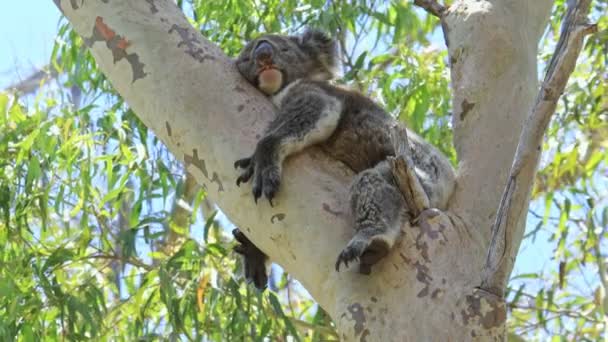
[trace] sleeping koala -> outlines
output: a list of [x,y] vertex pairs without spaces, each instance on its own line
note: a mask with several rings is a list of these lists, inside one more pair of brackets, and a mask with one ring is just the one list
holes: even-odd
[[[334,158],[341,161],[357,173],[350,187],[350,206],[356,233],[338,257],[335,266],[338,272],[341,264],[359,260],[359,272],[369,274],[372,266],[388,253],[398,240],[403,222],[411,218],[405,201],[393,178],[391,170],[386,158],[396,154],[390,132],[395,120],[373,101],[359,93],[343,89],[329,83],[339,65],[336,41],[321,32],[310,29],[301,35],[293,36],[268,34],[248,43],[241,52],[236,62],[239,71],[248,81],[271,98],[277,109],[277,116],[270,123],[251,156],[235,161],[235,168],[243,169],[236,181],[237,185],[252,180],[253,196],[256,202],[262,195],[271,203],[280,186],[282,165],[285,158],[312,145],[318,145]],[[454,170],[445,157],[435,148],[408,130],[411,151],[415,171],[430,201],[431,207],[443,208],[452,192],[455,181]],[[256,261],[263,254],[237,230],[235,234],[242,245],[237,251],[245,256],[250,278],[258,288],[264,288],[267,278],[255,272],[264,269],[261,265],[252,265],[245,250],[253,251]]]

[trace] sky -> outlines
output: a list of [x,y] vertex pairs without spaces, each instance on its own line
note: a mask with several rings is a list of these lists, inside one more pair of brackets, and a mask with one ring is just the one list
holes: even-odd
[[[4,89],[9,85],[29,75],[34,71],[47,64],[54,44],[54,38],[58,27],[60,13],[52,0],[24,0],[22,1],[5,1],[3,8],[0,12],[0,89]],[[35,9],[29,6],[36,6]]]
[[[53,47],[60,17],[60,13],[51,0],[26,0],[22,1],[7,1],[0,13],[0,90],[26,77],[48,63]],[[551,261],[553,245],[547,241],[550,233],[541,231],[534,242],[528,240],[522,244],[513,275],[536,272],[554,267],[555,261]],[[528,231],[534,228],[538,220],[529,217],[527,227]],[[543,213],[545,207],[541,207],[537,212]],[[37,6],[35,10],[28,6],[33,5]]]

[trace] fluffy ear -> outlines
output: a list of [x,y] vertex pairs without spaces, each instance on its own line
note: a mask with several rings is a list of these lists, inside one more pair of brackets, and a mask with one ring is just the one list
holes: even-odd
[[299,37],[298,43],[302,49],[310,54],[314,58],[321,62],[327,70],[329,72],[333,75],[335,75],[339,68],[339,53],[337,41],[333,38],[324,32],[316,29],[307,28]]

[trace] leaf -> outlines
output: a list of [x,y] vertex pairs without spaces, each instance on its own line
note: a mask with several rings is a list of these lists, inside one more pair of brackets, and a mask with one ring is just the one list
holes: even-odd
[[287,329],[298,342],[300,340],[299,335],[295,327],[289,318],[285,315],[279,302],[274,293],[269,292],[267,297],[269,300],[275,312],[279,317],[280,318],[282,318],[284,323],[285,323]]

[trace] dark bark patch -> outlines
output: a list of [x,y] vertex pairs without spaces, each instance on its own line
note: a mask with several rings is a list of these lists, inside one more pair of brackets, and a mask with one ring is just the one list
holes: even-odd
[[241,105],[238,106],[237,109],[238,112],[242,112],[245,106],[241,104]]
[[490,329],[500,327],[506,322],[506,310],[504,301],[494,297],[482,296],[477,294],[466,296],[466,309],[461,311],[464,325],[467,325],[472,318],[476,318],[481,326],[485,329]]
[[436,289],[432,292],[431,297],[431,298],[435,299],[444,291],[440,289]]
[[199,169],[203,174],[205,177],[209,179],[208,173],[205,162],[203,159],[199,158],[197,149],[193,149],[193,153],[191,157],[190,155],[184,154],[184,160],[187,166],[188,165],[193,165]]
[[548,87],[544,86],[541,89],[541,96],[543,101],[545,101],[549,102],[555,100],[556,96],[557,97],[554,90]]
[[450,56],[449,58],[450,66],[451,66],[455,65],[458,61],[458,59],[454,56]]
[[355,303],[347,307],[347,309],[350,313],[351,315],[351,319],[355,321],[354,329],[355,331],[355,335],[359,335],[364,331],[366,319],[364,311],[362,306],[358,303]]
[[[77,0],[70,0],[70,4],[72,9],[75,10],[79,9],[80,5],[81,5],[82,5],[83,1],[84,0],[79,1]],[[80,2],[80,4],[79,6],[78,2]]]
[[365,342],[367,341],[367,337],[368,337],[370,333],[368,329],[365,329],[362,334],[360,340],[360,342]]
[[419,216],[417,225],[413,228],[419,229],[419,233],[416,237],[415,246],[417,250],[421,253],[421,255],[426,262],[430,262],[429,254],[428,252],[429,246],[425,239],[436,240],[442,238],[438,243],[443,244],[447,239],[444,233],[445,227],[444,225],[439,224],[439,229],[436,230],[432,227],[435,226],[428,221],[440,214],[435,210],[425,210]]
[[323,203],[322,206],[323,210],[335,216],[340,216],[342,213],[340,211],[336,211],[332,209],[331,208],[327,203]]
[[468,325],[469,321],[469,317],[466,312],[465,310],[461,310],[461,314],[462,320],[464,325]]
[[154,14],[158,13],[158,9],[155,4],[154,1],[155,0],[146,0],[146,1],[150,6],[150,10],[152,14]]
[[234,87],[233,90],[241,93],[243,93],[246,91],[240,86],[238,85]]
[[379,300],[375,297],[373,296],[369,299],[373,302],[375,303]]
[[165,123],[168,137],[172,137],[172,130],[170,125],[168,121],[165,122]]
[[430,290],[430,286],[433,279],[429,274],[429,268],[417,261],[414,265],[416,272],[416,278],[419,282],[424,284],[425,286],[417,295],[418,298],[421,298],[427,296]]
[[463,121],[468,113],[474,108],[475,104],[476,103],[470,103],[465,99],[464,99],[461,104],[461,107],[460,120]]
[[283,213],[279,213],[274,215],[273,215],[270,220],[273,225],[276,222],[283,221],[286,215]]
[[220,192],[224,191],[224,188],[222,183],[220,179],[218,174],[215,172],[214,171],[212,177],[210,180],[211,182],[215,182],[218,186],[218,192]]
[[404,253],[399,253],[399,254],[402,259],[406,264],[410,264],[411,263],[411,259],[410,259],[403,254]]
[[97,15],[95,22],[90,38],[85,37],[84,42],[88,47],[92,47],[95,42],[105,42],[107,47],[112,51],[114,65],[121,60],[126,59],[131,67],[132,73],[132,83],[139,79],[144,78],[147,74],[144,70],[145,65],[139,60],[139,56],[135,53],[127,53],[127,48],[132,44],[126,38],[118,34],[105,23],[103,18]]
[[178,33],[182,40],[178,43],[177,48],[186,47],[186,54],[190,55],[194,59],[201,63],[208,59],[212,60],[216,58],[207,53],[206,49],[203,48],[201,43],[197,37],[197,34],[189,27],[184,28],[174,24],[168,32],[170,34],[174,32]]

